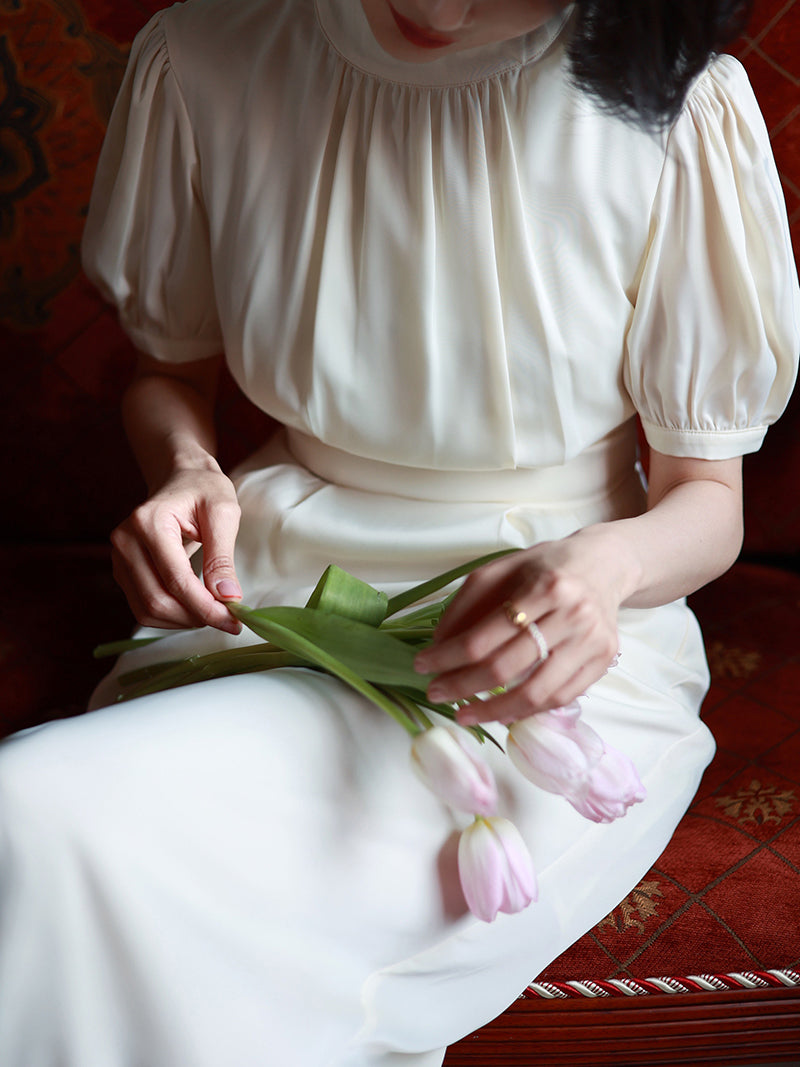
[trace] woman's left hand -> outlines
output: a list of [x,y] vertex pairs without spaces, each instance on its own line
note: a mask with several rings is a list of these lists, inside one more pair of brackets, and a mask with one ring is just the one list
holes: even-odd
[[485,701],[474,701],[459,711],[458,720],[465,725],[483,721],[511,722],[539,712],[568,704],[606,673],[618,650],[617,611],[626,594],[626,569],[598,527],[586,529],[564,540],[543,543],[492,562],[469,576],[437,627],[433,645],[417,656],[416,669],[437,675],[427,691],[431,700],[449,703],[503,686],[508,690]]

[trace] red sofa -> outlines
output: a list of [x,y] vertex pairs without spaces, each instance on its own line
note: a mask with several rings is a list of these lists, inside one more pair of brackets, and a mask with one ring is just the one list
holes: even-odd
[[[800,397],[797,393],[784,420],[769,433],[763,452],[746,459],[747,535],[743,557],[726,576],[691,598],[704,627],[714,683],[703,710],[719,746],[694,802],[660,860],[624,902],[533,982],[526,995],[497,1021],[449,1050],[446,1065],[750,1064],[765,1060],[800,1063],[800,494]],[[96,155],[130,41],[159,0],[20,0],[0,12],[0,349],[4,355],[2,439],[5,515],[0,534],[4,595],[0,608],[0,736],[49,718],[80,713],[103,667],[90,657],[94,644],[129,632],[132,619],[110,576],[106,535],[140,498],[144,488],[124,444],[117,404],[134,356],[113,317],[79,272],[78,246]],[[762,0],[748,33],[737,46],[762,104],[784,183],[795,246],[800,245],[800,1]],[[219,406],[223,462],[233,464],[263,439],[271,424],[225,381]]]

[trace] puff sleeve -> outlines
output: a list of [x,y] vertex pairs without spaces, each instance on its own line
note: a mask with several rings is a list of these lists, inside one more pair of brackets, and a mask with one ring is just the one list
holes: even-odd
[[219,354],[223,347],[215,300],[207,220],[201,195],[199,161],[190,120],[170,61],[162,12],[149,22],[135,39],[126,74],[114,107],[97,168],[82,249],[85,272],[107,299],[117,306],[123,326],[137,347],[158,359],[177,363]]
[[795,378],[800,340],[800,300],[782,193],[764,123],[742,66],[728,55],[717,58],[696,84],[668,139],[665,160],[654,200],[647,249],[641,265],[635,303],[627,339],[624,379],[651,447],[670,455],[722,460],[759,449],[767,428],[785,408]]

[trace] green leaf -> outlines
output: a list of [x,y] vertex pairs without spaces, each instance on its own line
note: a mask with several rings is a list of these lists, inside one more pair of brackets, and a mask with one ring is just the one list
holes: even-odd
[[[298,616],[311,615],[317,624],[322,620],[323,630],[340,629],[344,623],[377,637],[380,632],[371,627],[311,609],[279,607],[254,611],[238,603],[231,603],[229,607],[232,613],[258,635],[276,645],[305,658],[349,685],[391,716],[413,736],[421,729],[392,698],[372,685],[349,664],[341,661],[327,648],[320,647],[313,639],[293,628],[290,622]],[[397,644],[405,651],[404,646],[387,635],[379,635]],[[312,621],[310,628],[313,632],[314,625]],[[305,628],[310,625],[306,619]]]
[[386,616],[388,597],[386,593],[378,590],[335,565],[331,564],[325,570],[305,607],[350,618],[374,627],[378,627]]
[[[252,610],[238,604],[229,606],[241,621],[260,636],[288,650],[295,650],[285,643],[286,632],[297,635],[330,655],[366,680],[379,685],[400,686],[424,692],[433,675],[421,675],[414,668],[415,650],[388,632],[354,620],[315,609],[283,606]],[[281,638],[273,636],[275,626],[281,627]]]
[[405,639],[406,633],[412,631],[416,633],[425,629],[430,636],[447,608],[454,597],[455,592],[441,600],[425,604],[415,609],[398,616],[388,618],[381,624],[381,628]]

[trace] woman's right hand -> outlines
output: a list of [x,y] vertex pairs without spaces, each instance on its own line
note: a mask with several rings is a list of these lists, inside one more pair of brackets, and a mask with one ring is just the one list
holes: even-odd
[[[122,588],[137,620],[142,625],[174,629],[208,625],[234,634],[240,632],[242,626],[227,610],[224,602],[242,599],[233,561],[234,547],[241,514],[233,484],[209,455],[207,467],[177,470],[111,534],[114,577]],[[189,559],[200,546],[203,551],[202,579],[194,573]]]

